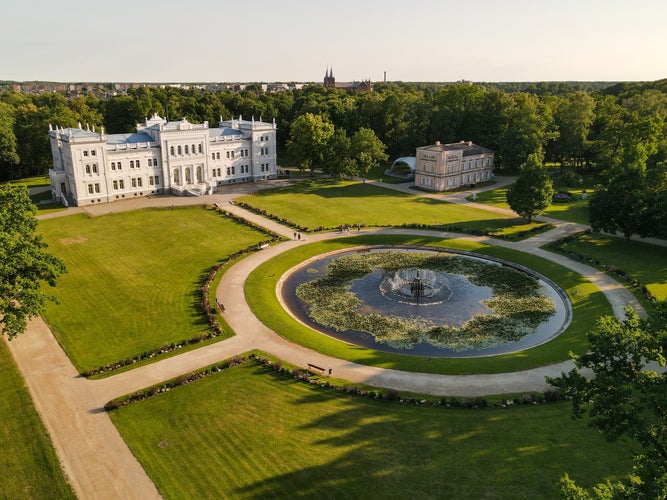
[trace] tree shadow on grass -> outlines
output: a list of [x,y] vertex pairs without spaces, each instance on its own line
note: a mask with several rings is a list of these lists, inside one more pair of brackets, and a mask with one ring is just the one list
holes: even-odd
[[376,186],[371,184],[361,183],[346,183],[331,179],[319,179],[313,180],[303,181],[296,185],[284,188],[273,190],[262,191],[256,194],[258,196],[264,196],[269,197],[279,194],[310,195],[325,198],[346,198],[373,197],[403,198],[413,196],[405,193]]
[[[509,409],[469,410],[423,407],[342,395],[334,391],[312,388],[305,395],[291,399],[288,404],[299,410],[286,412],[294,419],[289,439],[300,442],[301,454],[283,457],[289,471],[234,489],[234,495],[253,498],[268,497],[356,498],[360,497],[397,498],[415,497],[420,498],[533,498],[558,496],[556,481],[566,470],[590,483],[599,479],[599,471],[589,466],[592,460],[609,452],[606,445],[583,424],[572,425],[567,405]],[[279,383],[282,376],[274,375]]]

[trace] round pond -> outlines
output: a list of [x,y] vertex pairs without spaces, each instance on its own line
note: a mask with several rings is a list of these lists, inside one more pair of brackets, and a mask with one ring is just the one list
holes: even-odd
[[429,247],[372,247],[354,249],[317,256],[289,271],[279,282],[279,293],[283,303],[292,315],[312,329],[342,341],[363,347],[381,351],[431,357],[469,357],[494,355],[522,350],[547,342],[565,330],[571,318],[571,305],[564,291],[548,279],[518,265],[481,255],[452,250],[442,251]]

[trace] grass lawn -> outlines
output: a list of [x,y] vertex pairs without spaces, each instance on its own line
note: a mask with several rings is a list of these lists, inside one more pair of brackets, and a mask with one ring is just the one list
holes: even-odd
[[[532,255],[511,250],[462,240],[445,240],[434,238],[393,235],[361,235],[356,237],[304,245],[288,251],[261,265],[246,280],[247,300],[254,313],[262,322],[281,335],[295,342],[331,356],[363,364],[408,371],[449,374],[499,373],[523,370],[569,359],[569,352],[582,353],[587,349],[586,334],[594,325],[598,317],[613,314],[610,305],[599,289],[579,275],[565,268]],[[356,245],[383,245],[388,244],[429,245],[467,250],[502,258],[524,265],[556,281],[568,294],[573,304],[573,320],[569,328],[555,339],[547,343],[518,353],[476,358],[428,358],[380,352],[346,344],[316,332],[296,321],[282,308],[276,296],[275,289],[278,279],[290,268],[315,255]]]
[[667,300],[667,248],[635,240],[627,241],[625,239],[606,235],[592,233],[584,235],[575,240],[568,242],[563,246],[564,250],[573,251],[588,256],[601,262],[619,268],[635,278],[643,285],[657,298],[661,300]]
[[38,229],[48,244],[51,252],[65,261],[69,272],[58,280],[57,288],[51,290],[61,303],[48,305],[45,316],[54,333],[76,367],[82,371],[95,368],[183,339],[189,339],[209,329],[199,305],[199,287],[204,273],[229,254],[267,239],[266,235],[226,218],[214,211],[200,207],[145,210],[90,218],[85,215],[76,215],[40,221]]
[[566,403],[496,409],[472,410],[412,406],[351,396],[306,385],[257,365],[242,365],[112,412],[111,417],[131,449],[165,498],[268,498],[558,498],[557,480],[566,472],[585,488],[603,480],[617,478],[630,469],[630,451],[628,443],[608,444],[582,421],[572,421],[570,406]]
[[319,227],[332,228],[343,224],[373,226],[399,226],[411,224],[454,226],[476,230],[500,230],[526,222],[522,219],[455,204],[448,203],[417,195],[403,193],[368,184],[347,181],[339,182],[329,179],[320,179],[309,181],[304,181],[292,187],[272,190],[264,190],[255,194],[244,196],[238,200],[286,219],[300,226],[312,228]]
[[49,437],[32,402],[24,381],[3,339],[0,339],[0,395],[0,450],[0,468],[2,472],[0,483],[0,498],[7,499],[30,498],[45,498],[74,499],[75,495],[66,480]]
[[32,187],[43,187],[50,186],[50,179],[48,175],[44,175],[42,176],[37,176],[11,181],[10,180],[10,184],[19,185],[23,185],[29,188]]
[[[566,188],[576,199],[573,201],[565,203],[552,203],[542,215],[554,218],[567,221],[584,224],[589,224],[588,200],[581,199],[583,188]],[[507,188],[505,187],[477,194],[475,202],[482,203],[509,209],[506,199]],[[472,201],[472,196],[466,199]],[[586,191],[590,195],[591,189]]]

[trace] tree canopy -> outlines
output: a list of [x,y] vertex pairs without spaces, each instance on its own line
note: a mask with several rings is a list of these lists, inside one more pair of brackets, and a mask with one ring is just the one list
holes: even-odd
[[621,232],[627,240],[634,234],[645,236],[651,234],[650,223],[647,219],[647,190],[645,169],[639,166],[633,166],[624,168],[618,168],[615,174],[605,184],[597,187],[589,202],[589,214],[591,227],[595,231],[605,231],[611,233]]
[[[6,179],[45,173],[52,163],[46,131],[49,123],[63,127],[74,126],[79,123],[105,127],[109,133],[132,133],[136,124],[156,112],[174,121],[185,117],[193,123],[207,122],[212,125],[223,119],[240,116],[276,120],[279,151],[295,142],[292,127],[306,115],[319,116],[336,130],[343,129],[349,139],[361,128],[372,130],[391,157],[415,154],[415,148],[437,141],[446,142],[469,140],[495,151],[496,170],[513,173],[533,154],[544,155],[546,160],[607,177],[615,168],[643,162],[650,169],[667,161],[667,86],[664,82],[623,83],[604,89],[604,84],[584,84],[557,82],[492,84],[396,83],[376,83],[374,92],[350,93],[317,85],[271,93],[261,93],[256,85],[238,93],[232,90],[206,91],[195,89],[141,87],[127,90],[127,94],[98,98],[93,95],[69,98],[55,93],[25,94],[9,91],[0,94],[0,101],[12,109],[0,109],[0,139],[8,145],[0,155],[10,159],[3,166]],[[320,152],[308,165],[317,164],[326,152]],[[12,135],[8,129],[13,128],[16,155],[12,154]],[[299,155],[296,163],[308,159]]]
[[27,325],[27,319],[39,315],[49,298],[42,290],[43,282],[55,287],[56,279],[65,272],[64,264],[45,250],[47,246],[35,232],[37,222],[34,216],[37,208],[31,203],[26,187],[0,183],[0,331],[11,338],[23,332]]
[[[622,322],[613,317],[604,317],[599,320],[595,329],[587,335],[591,345],[590,352],[581,356],[573,356],[576,368],[548,382],[562,390],[567,398],[571,399],[574,418],[589,417],[591,426],[599,430],[606,439],[612,441],[625,437],[635,440],[641,449],[636,453],[634,469],[625,479],[596,486],[595,490],[597,498],[639,498],[654,499],[667,497],[667,374],[648,365],[652,362],[665,367],[665,347],[667,343],[667,331],[659,330],[660,320],[641,320],[633,310],[628,309],[626,319]],[[561,481],[564,495],[568,498],[584,499],[593,497],[566,476]],[[582,371],[590,372],[591,376],[584,375]]]
[[507,201],[511,209],[530,223],[532,218],[542,213],[550,205],[553,195],[553,188],[551,179],[542,164],[538,155],[533,154],[528,157],[526,162],[522,167],[519,176],[516,181],[508,190],[506,196]]
[[305,113],[294,120],[291,127],[289,140],[287,146],[290,155],[300,169],[311,169],[320,164],[326,154],[329,143],[334,134],[334,126],[327,120],[320,115],[315,115],[311,113]]

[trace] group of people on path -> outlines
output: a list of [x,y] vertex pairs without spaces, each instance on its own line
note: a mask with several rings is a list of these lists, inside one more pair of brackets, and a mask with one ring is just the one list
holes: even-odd
[[[351,234],[350,233],[350,225],[348,224],[344,224],[346,225],[340,225],[338,226],[338,230],[340,233],[344,233],[347,235]],[[358,233],[360,230],[360,224],[356,224]]]

